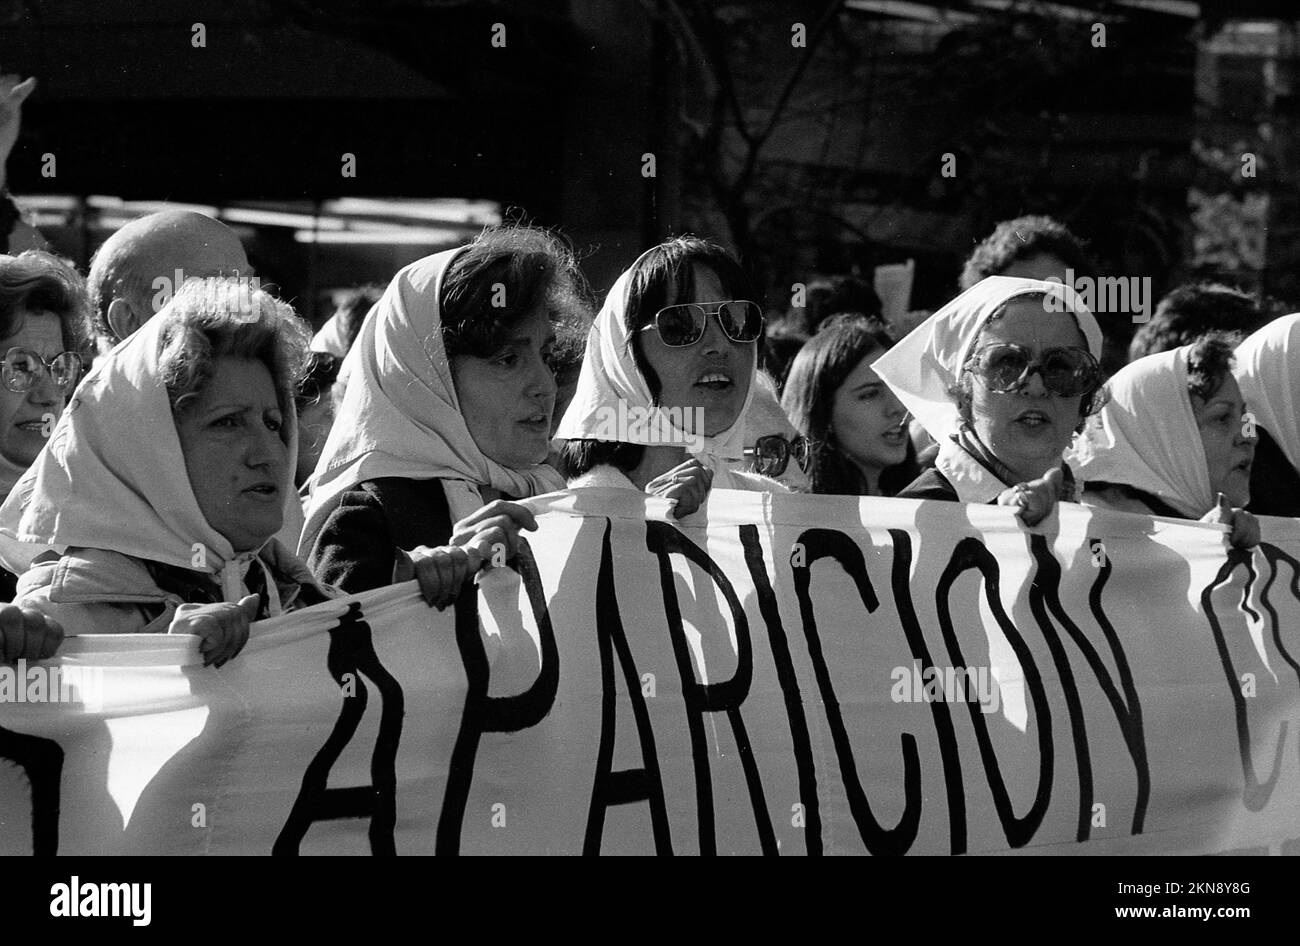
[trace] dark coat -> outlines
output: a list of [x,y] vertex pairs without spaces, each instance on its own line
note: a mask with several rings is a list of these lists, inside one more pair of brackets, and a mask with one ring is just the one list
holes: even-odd
[[386,477],[364,482],[342,494],[339,503],[329,515],[308,557],[308,565],[318,580],[353,594],[392,584],[398,549],[409,550],[421,545],[432,547],[449,544],[453,525],[449,504],[440,480],[417,480],[395,477]]

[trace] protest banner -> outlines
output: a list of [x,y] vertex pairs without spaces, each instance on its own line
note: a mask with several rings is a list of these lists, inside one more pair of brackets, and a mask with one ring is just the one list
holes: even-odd
[[74,682],[57,701],[0,686],[0,848],[7,853],[465,853],[1070,854],[1245,852],[1297,853],[1300,836],[1300,522],[1264,519],[1264,543],[1252,552],[1229,550],[1221,527],[1065,506],[1042,526],[1027,530],[1004,507],[715,491],[704,510],[677,522],[663,501],[626,490],[589,489],[530,500],[540,519],[515,565],[487,573],[445,613],[426,608],[410,582],[256,624],[245,652],[220,670],[201,667],[193,638],[139,635],[72,638],[57,659],[24,668]]

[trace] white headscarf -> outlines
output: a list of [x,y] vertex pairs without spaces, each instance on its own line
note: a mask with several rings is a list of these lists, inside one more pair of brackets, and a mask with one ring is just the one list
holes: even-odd
[[[160,367],[159,340],[175,300],[100,360],[78,387],[43,450],[0,507],[0,533],[19,542],[4,545],[6,567],[21,573],[47,546],[107,549],[124,555],[212,575],[218,579],[224,600],[236,601],[244,594],[242,579],[258,550],[237,554],[228,540],[207,522],[194,496]],[[279,391],[286,408],[280,434],[289,451],[282,488],[287,504],[298,504],[292,485],[297,436],[291,391]],[[9,560],[13,548],[30,552],[17,561]]]
[[342,333],[342,320],[339,313],[335,313],[324,324],[319,331],[315,333],[310,344],[310,351],[329,354],[341,359],[347,355],[347,345]]
[[1016,297],[1033,294],[1050,294],[1060,310],[1072,312],[1093,357],[1101,357],[1102,333],[1095,318],[1073,289],[1061,283],[1014,277],[990,276],[968,289],[928,318],[871,365],[936,442],[943,443],[960,429],[961,419],[957,404],[949,392],[958,379],[974,345],[988,319]]
[[484,455],[473,439],[462,415],[442,339],[439,300],[443,275],[462,247],[426,257],[398,271],[378,304],[369,312],[342,369],[348,376],[347,387],[316,470],[310,481],[305,525],[299,547],[307,555],[343,493],[370,479],[389,477],[442,481],[454,522],[483,506],[480,488],[490,486],[519,498],[565,488],[563,478],[551,467],[541,464],[522,469],[507,468]]
[[962,502],[979,503],[989,502],[1008,486],[952,439],[962,426],[959,408],[950,392],[989,318],[1018,296],[1041,294],[1051,297],[1056,309],[1072,313],[1093,356],[1100,358],[1103,336],[1095,318],[1073,289],[1061,283],[1014,277],[990,276],[968,289],[927,319],[872,364],[876,371],[940,447],[934,466],[947,478]]
[[1300,349],[1300,312],[1277,319],[1255,332],[1240,345],[1236,352],[1236,375],[1248,410],[1255,415],[1258,425],[1271,435],[1293,467],[1300,470]]
[[1197,519],[1215,506],[1204,450],[1187,388],[1190,346],[1142,357],[1121,369],[1107,384],[1110,399],[1098,416],[1091,418],[1084,434],[1073,448],[1071,460],[1085,480],[1128,486],[1155,495],[1186,516]]
[[626,316],[631,279],[652,249],[645,252],[615,281],[589,333],[582,368],[573,398],[554,436],[558,440],[587,439],[610,440],[610,418],[619,416],[621,403],[625,415],[655,416],[659,420],[619,431],[619,442],[651,444],[662,443],[663,432],[672,431],[674,441],[679,437],[687,450],[716,472],[726,468],[725,461],[743,459],[747,431],[744,420],[756,392],[757,345],[753,346],[745,401],[732,426],[708,438],[699,431],[682,431],[660,407],[654,404],[648,384],[634,361]]

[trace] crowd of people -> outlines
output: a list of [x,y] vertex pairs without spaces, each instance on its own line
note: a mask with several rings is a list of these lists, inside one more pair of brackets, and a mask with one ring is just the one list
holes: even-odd
[[[1224,525],[1234,547],[1259,543],[1258,515],[1300,516],[1299,314],[1273,319],[1251,295],[1218,284],[1178,287],[1134,335],[1131,320],[1093,313],[1065,276],[1091,271],[1081,244],[1059,223],[1037,216],[1004,223],[974,250],[955,298],[902,334],[869,309],[869,295],[823,305],[798,342],[772,343],[754,274],[718,242],[685,235],[644,250],[615,281],[598,309],[574,253],[552,231],[508,224],[402,268],[386,286],[357,289],[315,335],[290,306],[256,283],[239,239],[216,219],[168,210],[127,224],[98,248],[85,277],[52,253],[34,248],[0,256],[2,367],[0,558],[6,568],[0,613],[0,660],[50,658],[68,634],[194,633],[205,662],[219,666],[239,653],[255,620],[414,578],[431,606],[446,607],[479,570],[509,562],[535,518],[519,500],[565,488],[625,489],[666,498],[677,518],[697,512],[713,489],[875,496],[1005,505],[1033,526],[1064,502]],[[179,270],[187,279],[163,300],[152,289]]]

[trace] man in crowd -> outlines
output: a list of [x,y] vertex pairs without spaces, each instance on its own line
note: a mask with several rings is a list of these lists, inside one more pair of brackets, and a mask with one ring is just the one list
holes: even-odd
[[156,313],[189,277],[252,276],[252,270],[240,240],[232,230],[217,220],[192,211],[165,210],[132,221],[111,235],[96,253],[91,263],[88,282],[96,332],[101,352],[106,353]]

